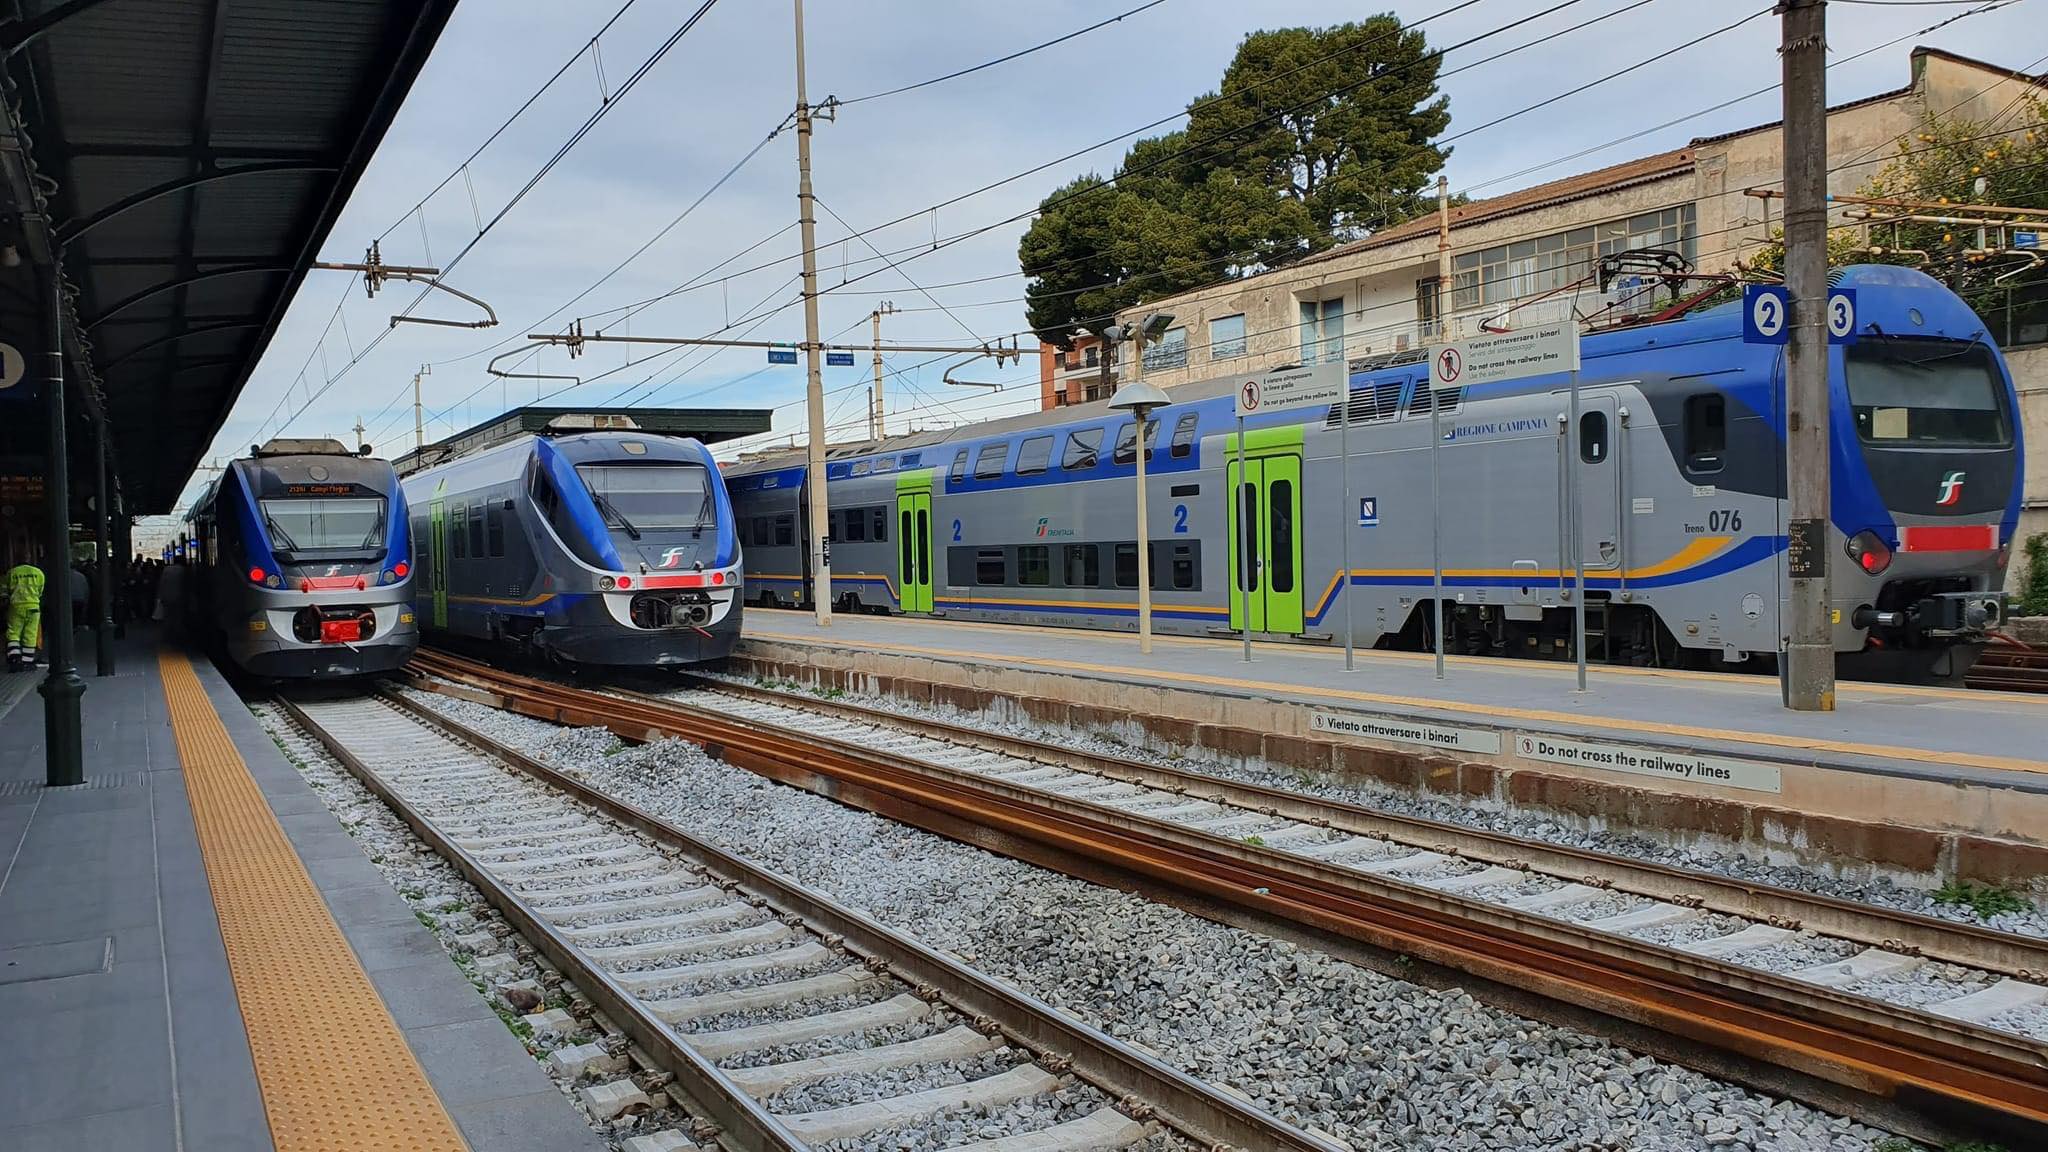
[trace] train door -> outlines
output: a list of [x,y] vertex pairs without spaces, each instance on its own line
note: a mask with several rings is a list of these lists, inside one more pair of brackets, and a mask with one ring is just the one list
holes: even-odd
[[907,613],[931,613],[934,609],[931,532],[931,497],[928,477],[922,490],[899,484],[897,504],[899,555],[898,581],[900,608]]
[[447,515],[445,502],[438,496],[441,488],[437,487],[435,496],[430,503],[430,588],[432,600],[431,618],[435,629],[447,629]]
[[1305,628],[1302,587],[1301,494],[1302,458],[1298,451],[1250,455],[1241,468],[1233,455],[1228,466],[1230,567],[1237,577],[1230,604],[1231,627],[1280,634],[1300,634]]
[[1577,450],[1579,523],[1581,562],[1588,571],[1617,569],[1622,561],[1619,537],[1621,523],[1619,466],[1615,463],[1617,440],[1622,430],[1616,418],[1616,401],[1612,395],[1587,394],[1581,397]]

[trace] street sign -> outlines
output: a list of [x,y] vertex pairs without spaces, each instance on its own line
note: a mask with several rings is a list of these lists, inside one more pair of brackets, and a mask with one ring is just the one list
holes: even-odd
[[2031,249],[2038,249],[2040,245],[2038,231],[2014,231],[2013,236],[2013,244],[2014,248]]
[[[1745,284],[1743,307],[1743,338],[1745,343],[1787,345],[1790,335],[1790,292],[1784,285],[1774,284]],[[1829,288],[1826,316],[1828,340],[1831,344],[1857,343],[1856,290],[1849,288]]]
[[831,366],[850,367],[855,364],[854,354],[849,351],[826,351],[826,365]]
[[1856,323],[1856,294],[1854,289],[1830,288],[1828,295],[1827,328],[1829,344],[1848,344],[1857,342]]
[[1555,323],[1446,343],[1438,347],[1430,357],[1431,384],[1435,387],[1457,387],[1495,382],[1527,376],[1577,371],[1580,365],[1578,328],[1575,323]]
[[767,354],[768,364],[774,364],[793,365],[797,363],[797,352],[792,349],[768,349]]
[[1744,343],[1785,344],[1789,342],[1789,290],[1783,285],[1749,284],[1744,287],[1743,314],[1743,339]]
[[1255,377],[1243,377],[1236,390],[1236,416],[1244,417],[1266,412],[1339,403],[1345,399],[1348,365],[1342,362],[1327,362],[1310,366],[1274,369]]

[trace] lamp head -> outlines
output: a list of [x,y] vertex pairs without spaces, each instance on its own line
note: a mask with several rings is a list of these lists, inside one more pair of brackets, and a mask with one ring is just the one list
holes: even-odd
[[1140,330],[1148,341],[1158,338],[1171,326],[1175,318],[1174,314],[1167,312],[1153,312],[1144,317],[1140,324]]
[[1154,409],[1167,405],[1170,401],[1166,393],[1155,385],[1143,380],[1120,385],[1109,403],[1110,409],[1130,412],[1142,419]]

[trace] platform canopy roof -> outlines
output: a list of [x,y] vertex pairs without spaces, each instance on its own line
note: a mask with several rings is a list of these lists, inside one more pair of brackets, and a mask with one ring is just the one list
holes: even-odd
[[[9,111],[0,112],[0,198],[12,201],[0,243],[14,247],[20,263],[0,248],[0,308],[10,340],[27,352],[44,344],[37,310],[48,264],[60,263],[72,300],[67,375],[85,412],[107,417],[126,512],[167,512],[249,378],[293,296],[447,21],[456,0],[0,0],[0,49]],[[73,438],[74,476],[87,477],[91,453]]]

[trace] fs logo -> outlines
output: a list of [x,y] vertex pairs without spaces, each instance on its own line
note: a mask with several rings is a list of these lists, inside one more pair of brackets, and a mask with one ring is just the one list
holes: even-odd
[[1035,536],[1039,538],[1047,537],[1049,524],[1049,517],[1042,517],[1037,520],[1036,527]]
[[680,564],[686,548],[678,546],[667,549],[663,553],[658,567],[664,569],[677,568]]
[[1962,471],[1951,471],[1941,480],[1939,495],[1935,505],[1942,507],[1954,506],[1960,501],[1966,473]]

